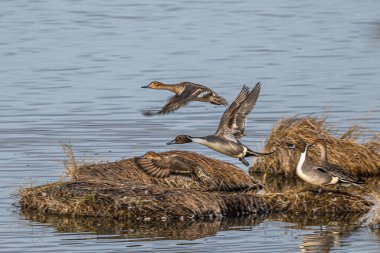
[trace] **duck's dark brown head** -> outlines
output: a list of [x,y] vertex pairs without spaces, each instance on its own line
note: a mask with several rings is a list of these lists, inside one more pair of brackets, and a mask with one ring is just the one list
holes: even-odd
[[167,145],[176,144],[183,144],[187,143],[192,142],[192,137],[187,135],[178,135],[175,139],[167,143]]
[[158,89],[162,87],[163,83],[157,81],[153,81],[148,85],[140,87],[143,88],[147,88],[154,89]]

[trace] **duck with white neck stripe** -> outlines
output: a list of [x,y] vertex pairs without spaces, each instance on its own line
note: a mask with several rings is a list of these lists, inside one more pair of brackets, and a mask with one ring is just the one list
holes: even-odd
[[260,156],[272,154],[275,150],[268,153],[260,153],[252,150],[240,142],[239,139],[245,135],[245,129],[248,115],[252,110],[255,105],[259,95],[261,87],[261,83],[257,83],[251,91],[247,86],[243,86],[242,90],[227,110],[223,114],[215,134],[202,137],[194,137],[187,135],[179,135],[173,140],[167,143],[168,145],[173,144],[183,144],[193,142],[201,144],[210,148],[216,151],[232,157],[238,158],[244,165],[248,166],[249,164],[245,159],[245,157],[254,156]]
[[307,144],[302,140],[294,144],[287,144],[287,148],[301,151],[300,157],[297,164],[296,170],[296,174],[303,180],[308,183],[319,186],[319,192],[321,192],[321,187],[327,185],[336,185],[336,190],[339,191],[339,186],[342,185],[346,186],[349,185],[354,185],[360,187],[364,182],[363,180],[357,177],[348,171],[347,171],[340,167],[340,172],[334,169],[333,167],[324,165],[322,166],[315,165],[309,160],[307,155],[309,147],[313,146],[315,144]]

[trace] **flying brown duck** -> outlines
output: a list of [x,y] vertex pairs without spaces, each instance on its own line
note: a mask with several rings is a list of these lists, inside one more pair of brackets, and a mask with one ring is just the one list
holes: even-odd
[[156,81],[152,81],[149,85],[140,87],[142,88],[161,89],[168,90],[176,94],[168,100],[168,101],[160,110],[156,111],[149,110],[142,113],[146,116],[161,115],[170,113],[175,111],[181,107],[193,101],[208,102],[212,104],[219,105],[227,105],[227,101],[222,97],[212,90],[202,85],[189,82],[183,82],[176,84],[166,84]]

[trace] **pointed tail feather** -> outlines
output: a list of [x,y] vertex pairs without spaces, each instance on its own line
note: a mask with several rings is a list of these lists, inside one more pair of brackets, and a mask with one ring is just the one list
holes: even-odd
[[148,117],[154,116],[158,114],[158,111],[148,110],[146,110],[141,113],[145,116],[149,116]]
[[145,116],[149,117],[159,115],[164,115],[170,113],[168,112],[164,112],[160,110],[145,110],[141,112],[143,113],[142,114]]
[[266,153],[262,153],[258,152],[248,149],[247,152],[246,156],[245,154],[246,158],[248,156],[253,156],[257,157],[262,156],[270,155],[277,151],[277,149],[274,150],[270,152]]
[[228,105],[228,103],[226,99],[220,96],[217,96],[216,98],[215,96],[211,102],[212,104],[219,105]]
[[352,183],[352,185],[356,186],[363,189],[366,187],[362,186],[363,183],[358,184],[360,183]]

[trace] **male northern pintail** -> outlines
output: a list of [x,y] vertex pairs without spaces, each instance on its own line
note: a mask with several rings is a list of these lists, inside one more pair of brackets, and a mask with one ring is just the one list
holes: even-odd
[[333,175],[337,177],[339,177],[339,181],[337,185],[337,190],[339,190],[339,185],[346,186],[347,186],[351,184],[361,187],[363,187],[359,184],[364,184],[365,182],[363,179],[354,174],[350,172],[346,169],[339,165],[335,164],[329,162],[327,152],[327,144],[326,139],[318,139],[313,143],[316,144],[320,149],[321,154],[320,161],[322,166]]
[[248,87],[244,86],[235,100],[224,113],[221,119],[215,134],[202,137],[192,137],[188,135],[179,135],[172,141],[166,144],[182,144],[191,142],[195,142],[206,146],[214,150],[229,156],[237,158],[245,165],[248,166],[249,164],[245,159],[245,157],[267,155],[272,154],[274,151],[267,153],[262,153],[256,152],[244,145],[238,140],[245,135],[246,119],[247,115],[251,112],[258,98],[260,92],[261,84],[257,83],[254,88],[250,91]]
[[[302,140],[294,144],[286,144],[289,149],[297,150],[297,149],[301,151],[300,157],[296,169],[296,173],[300,178],[309,183],[315,185],[319,186],[319,193],[321,190],[321,186],[328,185],[336,185],[337,192],[339,190],[339,186],[342,185],[349,185],[349,184],[361,187],[363,187],[359,185],[365,182],[348,171],[339,166],[326,163],[320,166],[319,165],[315,165],[308,159],[307,154],[309,148],[316,143],[307,144]],[[326,148],[324,150],[326,153]],[[323,157],[323,150],[322,154]]]
[[189,82],[183,82],[176,84],[166,84],[156,81],[152,81],[149,85],[140,87],[142,88],[161,89],[168,90],[177,94],[171,97],[165,105],[158,111],[143,111],[144,115],[149,116],[157,115],[162,114],[168,114],[193,101],[208,102],[217,105],[227,105],[227,101],[222,97],[212,90],[202,85]]
[[160,178],[167,178],[173,176],[198,182],[203,181],[201,180],[209,177],[205,171],[201,168],[192,160],[177,156],[176,154],[159,154],[153,151],[149,151],[142,156],[136,159],[138,165],[144,172],[153,177]]

